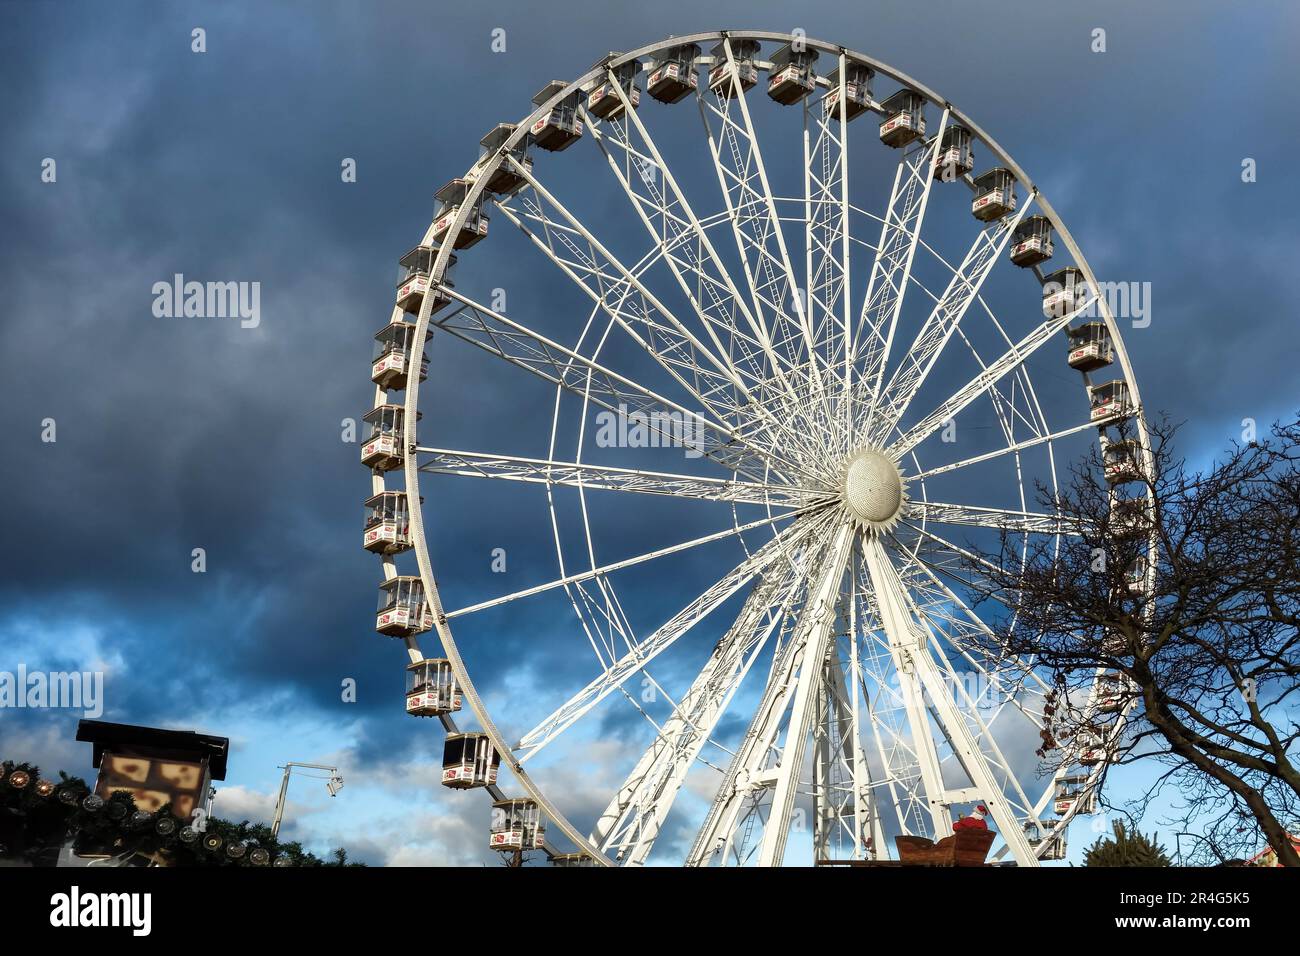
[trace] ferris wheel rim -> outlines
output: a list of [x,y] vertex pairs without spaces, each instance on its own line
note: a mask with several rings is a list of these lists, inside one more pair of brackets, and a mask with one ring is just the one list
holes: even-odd
[[[603,75],[607,69],[635,59],[686,44],[741,39],[776,42],[802,41],[810,48],[843,56],[862,64],[920,94],[929,103],[947,111],[1007,167],[1038,204],[1092,288],[1098,288],[1095,275],[1064,222],[1018,164],[986,132],[935,92],[885,63],[845,48],[796,34],[759,31],[719,31],[665,39],[617,57],[608,57],[581,77],[569,83],[527,115],[485,164],[471,167],[477,174],[449,229],[458,231],[483,193],[490,174],[501,166],[511,149],[523,141],[532,122],[563,99]],[[410,532],[420,576],[434,614],[438,635],[475,715],[524,790],[540,804],[547,816],[581,849],[602,865],[615,865],[554,807],[515,759],[508,740],[500,734],[475,689],[448,627],[434,575],[418,499],[418,465],[415,454],[420,376],[410,376],[403,405],[403,473],[408,496],[417,488],[417,500],[411,504]],[[1119,327],[1104,297],[1096,301],[1111,336],[1122,375],[1130,390],[1135,406],[1134,420],[1146,469],[1151,472],[1152,456],[1138,386]],[[429,338],[432,295],[425,297],[416,319],[413,340],[417,353]],[[441,283],[451,256],[451,243],[439,247],[429,275],[430,289]],[[1153,561],[1148,561],[1146,587],[1149,592],[1155,570]],[[429,244],[433,227],[431,223],[422,244]]]

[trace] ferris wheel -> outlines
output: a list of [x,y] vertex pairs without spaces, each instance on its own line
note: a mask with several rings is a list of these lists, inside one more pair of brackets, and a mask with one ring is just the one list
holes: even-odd
[[[401,639],[409,656],[406,712],[437,719],[444,732],[443,785],[486,792],[485,835],[493,850],[542,853],[556,865],[736,865],[888,860],[909,840],[950,836],[954,820],[982,806],[995,833],[989,859],[1026,865],[1063,857],[1069,820],[1093,809],[1109,742],[1122,724],[1116,674],[1097,672],[1088,706],[1114,717],[1047,774],[1034,754],[1049,731],[1050,688],[1030,663],[989,652],[992,622],[1016,624],[1010,609],[973,599],[981,552],[991,539],[1058,543],[1067,532],[1038,502],[1036,486],[1057,489],[1057,466],[1100,444],[1115,505],[1141,521],[1123,492],[1152,468],[1137,388],[1113,313],[1073,238],[1029,177],[983,130],[942,96],[875,59],[797,34],[722,32],[679,37],[603,58],[579,79],[545,85],[525,118],[487,133],[477,162],[437,192],[434,221],[405,257],[390,322],[378,334],[362,459],[373,475],[363,540],[383,561],[377,631]],[[554,566],[495,593],[453,594],[437,585],[464,562],[440,544],[441,510],[468,484],[493,508],[534,515],[554,540]],[[477,687],[507,680],[511,655],[489,653],[506,621],[559,662],[502,709]],[[502,425],[427,381],[432,350],[449,367],[473,360],[482,395],[509,396]],[[444,448],[443,433],[474,435],[476,448]],[[1150,588],[1151,567],[1130,568],[1131,588]]]

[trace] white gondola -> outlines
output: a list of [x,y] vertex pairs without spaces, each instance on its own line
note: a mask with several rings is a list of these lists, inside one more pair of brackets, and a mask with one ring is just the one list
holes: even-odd
[[755,86],[759,77],[759,71],[754,60],[761,47],[757,41],[748,39],[736,39],[731,41],[731,53],[736,65],[736,83],[732,83],[731,68],[727,56],[725,43],[719,43],[711,51],[714,63],[709,73],[709,87],[719,96],[726,98],[733,98]]
[[887,98],[881,105],[886,117],[879,127],[880,140],[887,146],[900,148],[923,136],[925,132],[924,97],[912,90],[902,89]]
[[[402,256],[399,262],[402,271],[397,282],[396,303],[405,312],[413,315],[418,314],[429,286],[429,277],[439,249],[429,246],[417,246]],[[449,257],[442,284],[448,287],[453,285],[450,279],[451,270],[456,261],[454,254]],[[439,294],[431,307],[431,314],[436,313],[451,301],[446,296]]]
[[1090,401],[1091,407],[1090,420],[1096,422],[1114,417],[1132,415],[1133,409],[1126,380],[1120,379],[1090,387]]
[[[432,235],[432,241],[441,245],[446,241],[451,227],[473,185],[468,179],[458,178],[450,181],[435,193],[437,204]],[[485,238],[488,232],[489,217],[482,212],[482,202],[479,198],[473,204],[463,224],[452,239],[453,248],[459,250],[468,248]]]
[[404,552],[412,547],[409,524],[410,512],[405,491],[386,490],[373,496],[365,502],[366,516],[363,531],[363,548],[374,553],[389,555]]
[[555,867],[578,868],[591,868],[599,865],[593,857],[583,852],[576,852],[572,853],[556,854],[550,857],[550,864]]
[[976,194],[972,202],[972,214],[983,223],[1003,218],[1016,208],[1015,177],[1007,168],[996,167],[983,173],[974,179]]
[[489,845],[491,849],[503,852],[513,852],[543,849],[545,840],[545,825],[540,808],[535,801],[528,798],[511,798],[493,802]]
[[441,784],[453,789],[465,789],[495,785],[499,771],[500,756],[485,733],[472,732],[468,733],[451,733],[446,736],[444,746]]
[[[843,111],[843,118],[847,121],[853,119],[870,108],[874,71],[864,64],[849,62],[846,67],[843,85],[845,96]],[[841,119],[840,96],[841,81],[839,66],[828,75],[829,90],[822,101],[825,114],[829,117],[837,120]]]
[[[513,195],[525,185],[526,180],[507,160],[499,165],[486,181],[483,187],[489,192],[503,196]],[[506,141],[516,130],[515,124],[500,124],[480,140],[481,152],[479,163],[479,169],[483,167],[502,147]],[[508,156],[516,161],[527,170],[532,170],[533,162],[526,149],[526,136],[517,145],[508,152]]]
[[[608,76],[598,81],[588,94],[586,102],[586,109],[588,113],[602,119],[611,120],[619,118],[625,111],[617,89],[621,87],[630,105],[634,108],[639,107],[640,97],[640,89],[636,82],[636,78],[641,69],[639,61],[633,60],[612,68],[615,79],[611,82]],[[610,54],[609,59],[615,58],[619,54]]]
[[1125,570],[1125,586],[1130,594],[1139,595],[1144,591],[1147,574],[1146,560],[1145,556],[1139,555]]
[[405,705],[406,712],[412,716],[435,717],[459,711],[462,706],[462,697],[449,661],[442,658],[418,660],[407,666]]
[[1099,728],[1082,728],[1076,737],[1077,761],[1081,766],[1088,767],[1096,766],[1106,760],[1105,736]]
[[1104,322],[1092,321],[1067,329],[1068,349],[1068,363],[1070,367],[1082,372],[1091,372],[1112,364],[1114,357],[1113,344],[1108,330]]
[[1044,277],[1042,287],[1043,296],[1042,305],[1044,315],[1049,318],[1061,318],[1074,313],[1086,302],[1089,296],[1089,288],[1086,278],[1080,269],[1073,267],[1066,267]]
[[791,105],[800,101],[816,88],[816,78],[812,68],[819,52],[805,47],[796,50],[793,44],[785,44],[772,55],[767,91],[769,97],[781,105]]
[[1081,815],[1089,815],[1096,812],[1096,790],[1086,788],[1087,777],[1074,775],[1063,777],[1056,785],[1053,803],[1054,812],[1062,817],[1077,807],[1077,813]]
[[1052,226],[1050,220],[1043,216],[1031,216],[1021,221],[1013,232],[1008,256],[1014,264],[1021,267],[1031,267],[1052,258],[1053,248]]
[[974,162],[972,133],[962,125],[950,124],[944,128],[934,173],[934,178],[949,182],[954,181],[971,172]]
[[1141,457],[1141,447],[1138,441],[1131,439],[1107,442],[1103,454],[1103,468],[1106,481],[1111,485],[1143,480],[1144,472]]
[[1070,786],[1068,782],[1071,778],[1063,778],[1056,786],[1053,802],[1053,811],[1060,816],[1064,816],[1069,813],[1077,801],[1081,791],[1076,787]]
[[1112,493],[1110,499],[1109,529],[1112,536],[1120,541],[1143,536],[1150,530],[1150,502],[1145,496],[1133,497],[1123,497]]
[[1103,633],[1101,641],[1101,649],[1104,654],[1115,657],[1122,657],[1131,656],[1129,640],[1125,634],[1116,630],[1108,630]]
[[370,427],[362,444],[360,457],[363,465],[377,471],[388,472],[403,466],[403,450],[404,406],[396,404],[385,404],[373,408],[362,417]]
[[376,619],[376,630],[383,635],[397,637],[411,637],[431,630],[434,624],[433,615],[425,595],[422,581],[419,576],[399,575],[385,581],[379,586],[380,595]]
[[[401,390],[406,388],[413,350],[415,324],[398,319],[375,334],[376,345],[372,365],[372,382],[387,390]],[[427,379],[428,367],[428,355],[421,353],[419,378],[422,383]]]
[[1024,830],[1027,841],[1040,860],[1061,860],[1066,858],[1066,833],[1064,829],[1055,835],[1051,835],[1055,820],[1029,820],[1024,823]]
[[[529,131],[535,144],[549,151],[562,151],[583,135],[583,124],[578,115],[579,92],[575,91],[554,105],[547,114],[534,121]],[[534,105],[540,106],[556,95],[569,84],[556,80],[546,85],[532,100]]]
[[654,99],[667,104],[676,103],[697,89],[699,80],[696,62],[701,50],[697,44],[686,44],[665,52],[647,78],[647,91]]
[[1151,502],[1144,496],[1129,498],[1116,493],[1114,489],[1110,493],[1110,532],[1114,537],[1125,538],[1144,536],[1151,528]]
[[1095,691],[1095,707],[1098,713],[1105,714],[1117,713],[1123,710],[1134,690],[1133,682],[1125,674],[1108,672],[1101,674],[1098,678]]

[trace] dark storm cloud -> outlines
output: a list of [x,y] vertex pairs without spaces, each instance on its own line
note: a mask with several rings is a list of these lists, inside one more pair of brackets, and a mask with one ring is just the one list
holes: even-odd
[[[1213,449],[1233,434],[1241,417],[1268,419],[1295,406],[1294,309],[1289,297],[1297,190],[1288,165],[1300,145],[1289,38],[1297,26],[1293,8],[1262,3],[1239,15],[1206,3],[1045,9],[1040,3],[808,5],[739,3],[626,5],[615,18],[587,5],[558,5],[549,17],[532,4],[339,3],[250,5],[8,4],[0,52],[5,313],[0,324],[6,446],[0,481],[9,499],[0,565],[0,612],[48,628],[49,642],[90,621],[127,665],[112,677],[113,718],[162,723],[173,712],[285,694],[336,719],[341,678],[359,680],[362,757],[380,759],[406,746],[395,705],[401,651],[369,628],[377,567],[356,545],[367,478],[338,432],[371,401],[364,371],[372,334],[386,319],[396,260],[428,223],[433,189],[469,164],[486,129],[525,113],[529,96],[552,76],[574,76],[607,51],[719,25],[805,30],[886,59],[942,91],[977,118],[1047,190],[1102,277],[1153,284],[1153,324],[1126,336],[1148,406],[1191,420],[1198,441]],[[482,541],[500,541],[511,555],[510,588],[546,579],[555,561],[538,499],[512,506],[499,496],[491,508],[440,510],[438,534],[451,558],[438,574],[465,593],[491,588]],[[470,657],[530,660],[548,685],[571,690],[590,674],[590,663],[530,652],[573,626],[514,608],[486,620]],[[152,286],[179,273],[190,279],[262,283],[261,324],[251,330],[230,319],[154,318]],[[484,362],[436,354],[429,394],[480,406],[484,421],[500,422],[515,401],[480,373]],[[692,595],[680,581],[631,594],[628,613],[660,620]],[[476,437],[478,417],[451,426],[464,447],[502,451],[538,437],[525,427]],[[665,545],[715,528],[664,529],[649,506],[623,525],[629,537],[663,533]],[[550,279],[540,266],[511,275],[511,289],[533,291]],[[1089,53],[1088,32],[1107,28],[1109,52]],[[1259,161],[1259,183],[1239,181],[1244,156]],[[507,30],[508,53],[489,53],[490,30]],[[358,160],[358,183],[340,183],[342,158]],[[44,157],[58,161],[57,185],[38,179]],[[190,52],[192,27],[207,29],[207,53]],[[190,573],[192,548],[206,549],[208,573]],[[43,418],[57,420],[58,443],[39,442]],[[456,489],[448,500],[472,501],[477,490]],[[721,566],[700,564],[689,583]]]

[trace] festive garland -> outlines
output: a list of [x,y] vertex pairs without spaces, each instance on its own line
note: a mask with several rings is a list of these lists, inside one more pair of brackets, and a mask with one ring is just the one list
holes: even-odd
[[167,866],[354,866],[340,848],[328,862],[303,849],[298,842],[280,843],[267,825],[206,818],[201,826],[186,825],[171,814],[170,803],[153,813],[138,809],[128,791],[115,791],[106,799],[93,792],[83,779],[60,772],[58,782],[42,778],[37,766],[7,760],[0,764],[0,858],[19,858],[33,865],[53,866],[71,836],[73,851],[83,855],[110,856],[124,860],[136,857]]

